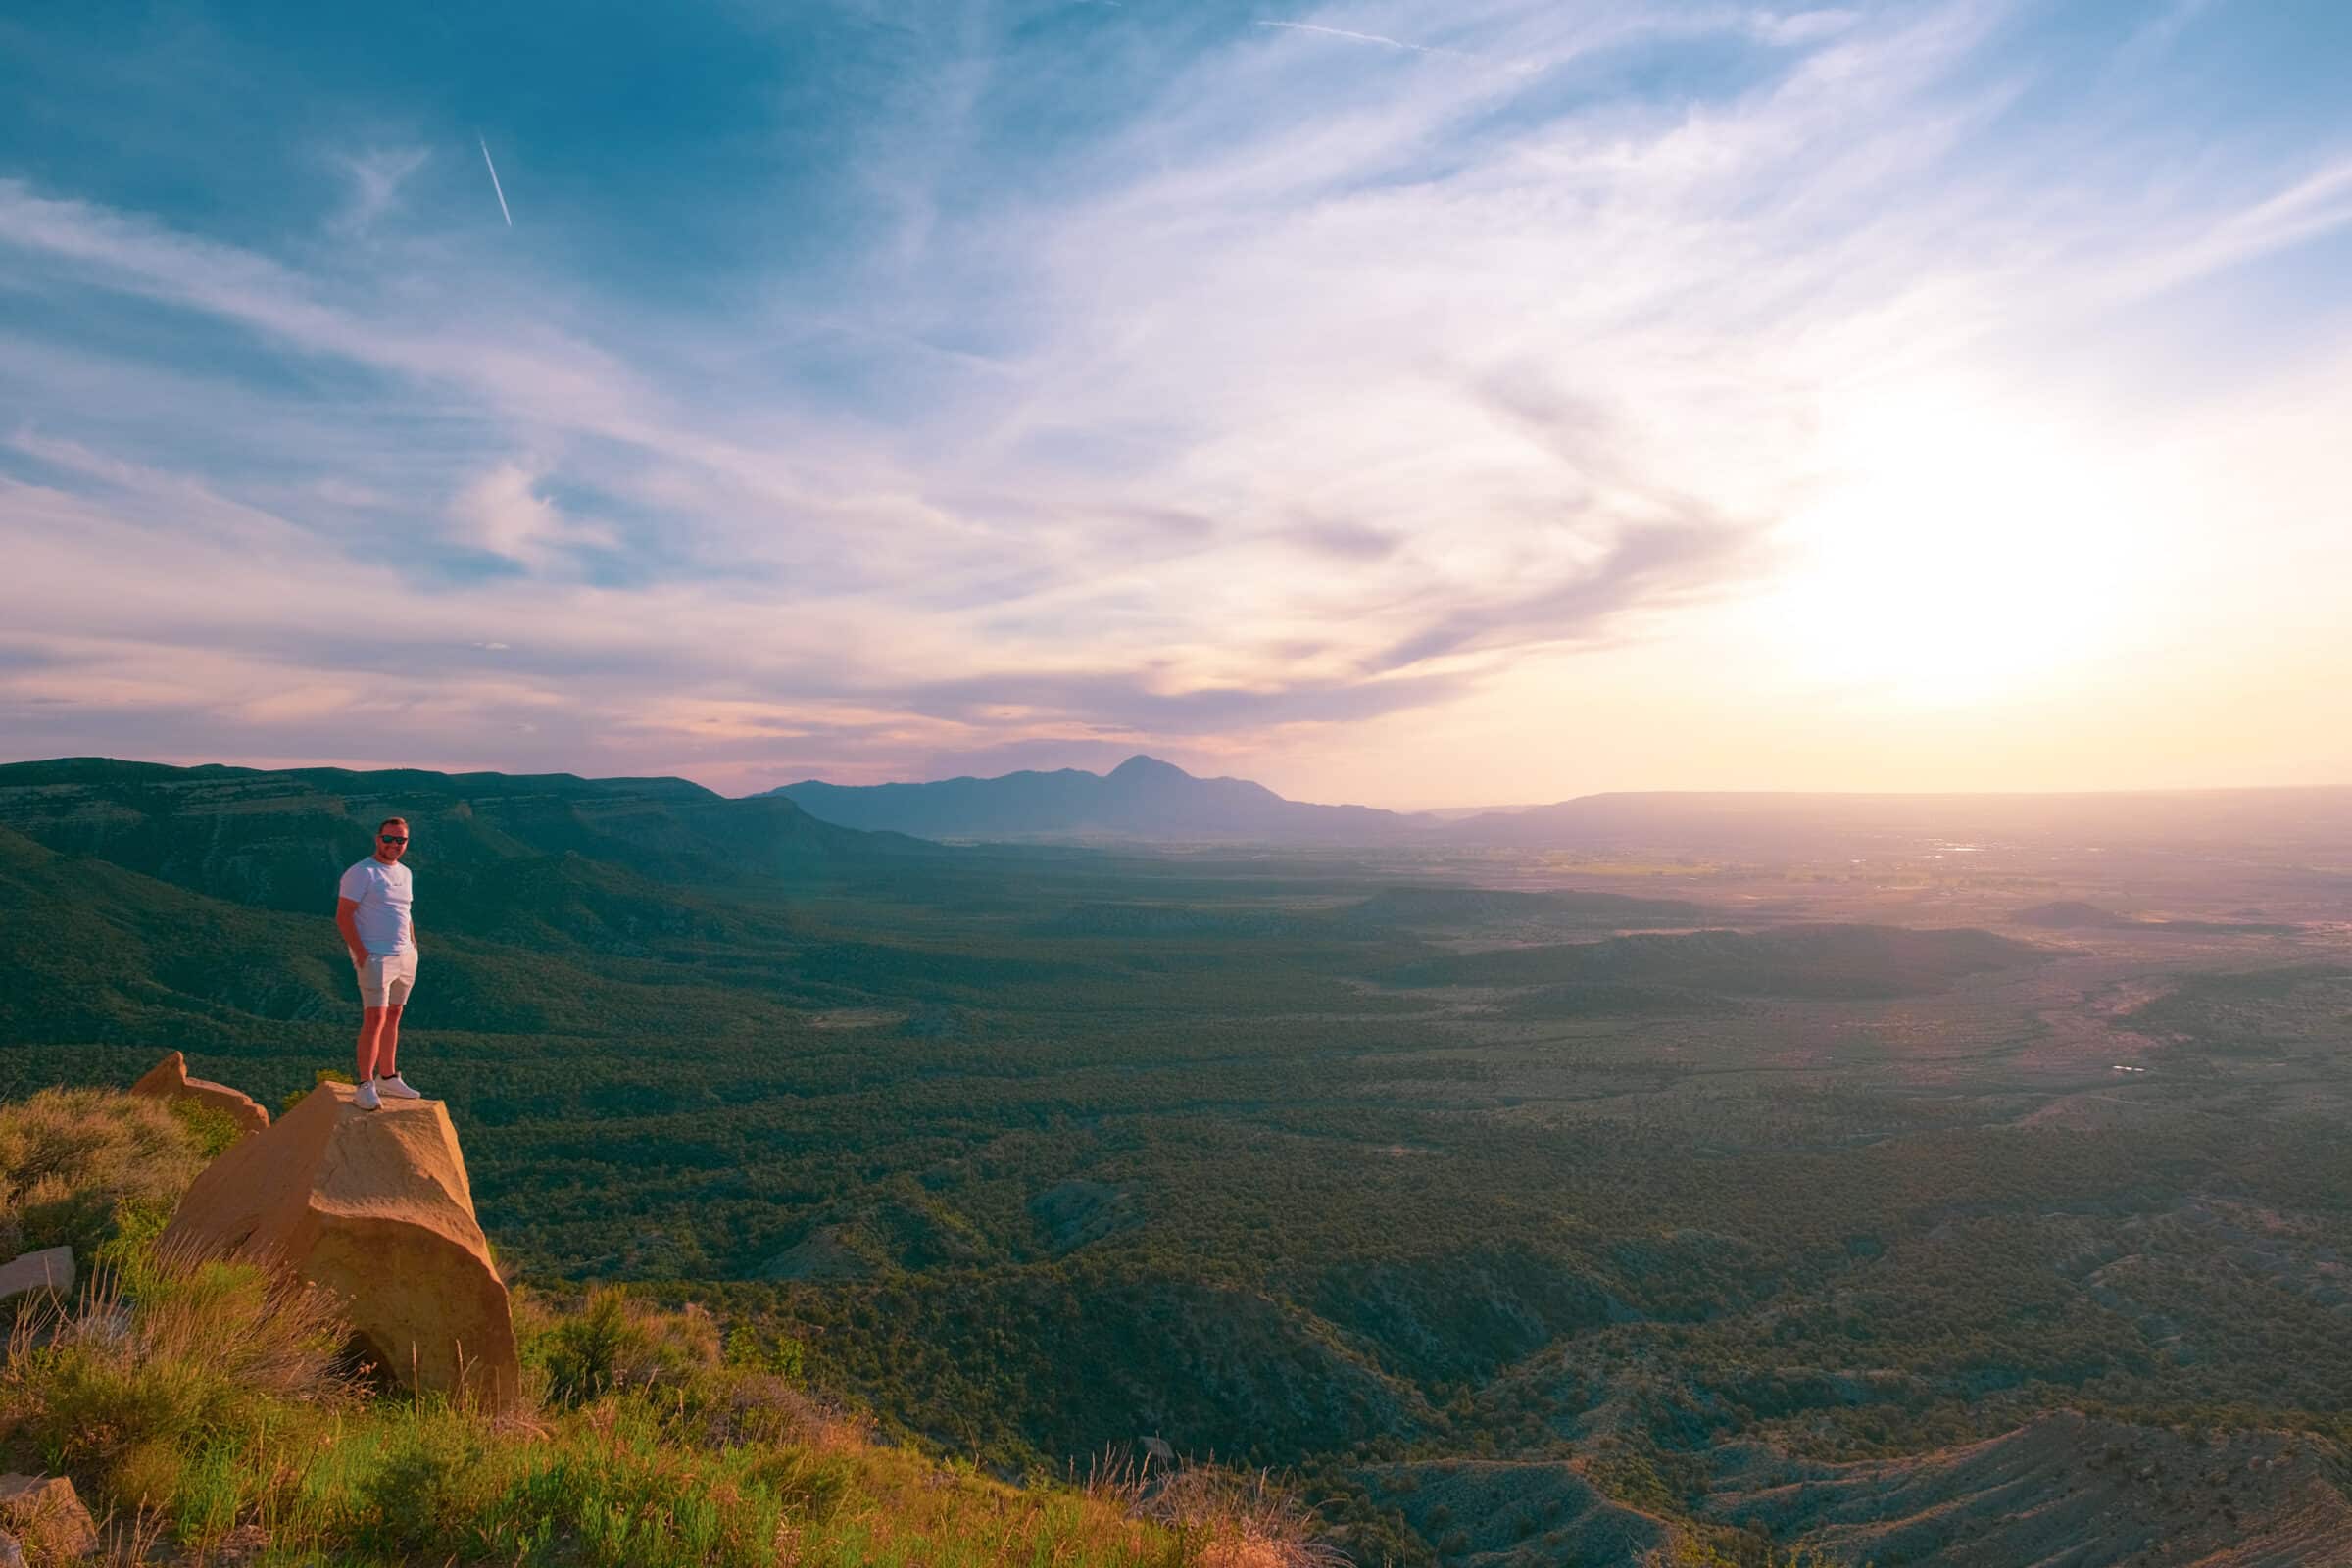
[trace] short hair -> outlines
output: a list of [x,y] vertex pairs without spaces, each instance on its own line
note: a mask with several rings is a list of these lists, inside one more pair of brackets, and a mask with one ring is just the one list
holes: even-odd
[[379,835],[388,827],[396,824],[405,827],[409,825],[405,817],[397,816],[391,816],[380,822],[376,831]]

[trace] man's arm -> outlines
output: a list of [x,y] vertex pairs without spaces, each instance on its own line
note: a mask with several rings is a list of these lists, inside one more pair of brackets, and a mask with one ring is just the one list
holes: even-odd
[[364,945],[357,930],[356,913],[359,906],[353,899],[338,897],[335,920],[347,948],[355,963],[364,962],[366,955]]

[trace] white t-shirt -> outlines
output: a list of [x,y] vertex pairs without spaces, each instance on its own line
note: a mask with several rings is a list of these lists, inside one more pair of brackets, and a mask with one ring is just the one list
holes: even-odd
[[387,864],[371,856],[352,865],[341,877],[338,896],[356,903],[355,923],[364,948],[369,956],[393,956],[414,948],[411,917],[412,876],[405,864]]

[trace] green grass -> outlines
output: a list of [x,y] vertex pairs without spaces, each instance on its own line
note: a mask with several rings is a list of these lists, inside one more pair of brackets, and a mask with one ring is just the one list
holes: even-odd
[[201,1558],[237,1535],[263,1543],[262,1563],[464,1561],[628,1568],[748,1568],[774,1563],[960,1562],[1175,1565],[1206,1560],[1173,1534],[1108,1499],[1066,1489],[1029,1492],[867,1441],[853,1422],[821,1418],[799,1392],[727,1373],[685,1389],[610,1395],[538,1416],[497,1422],[433,1399],[368,1398],[350,1392],[225,1394],[223,1378],[190,1361],[183,1348],[97,1360],[71,1348],[12,1359],[5,1407],[45,1467],[74,1475],[94,1507],[160,1524],[165,1537]]

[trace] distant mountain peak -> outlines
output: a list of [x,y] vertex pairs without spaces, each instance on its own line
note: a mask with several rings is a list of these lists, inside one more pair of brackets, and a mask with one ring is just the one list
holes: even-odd
[[810,780],[772,792],[788,796],[820,820],[936,838],[1043,837],[1114,837],[1179,841],[1307,842],[1383,842],[1425,832],[1427,824],[1390,812],[1355,806],[1326,806],[1289,801],[1256,782],[1226,777],[1201,778],[1160,759],[1137,753],[1104,776],[1082,770],[1023,771],[988,779],[960,778],[914,784],[844,787]]
[[1187,779],[1194,777],[1180,767],[1145,754],[1136,754],[1121,763],[1106,776],[1111,779],[1133,781],[1148,778],[1170,779]]

